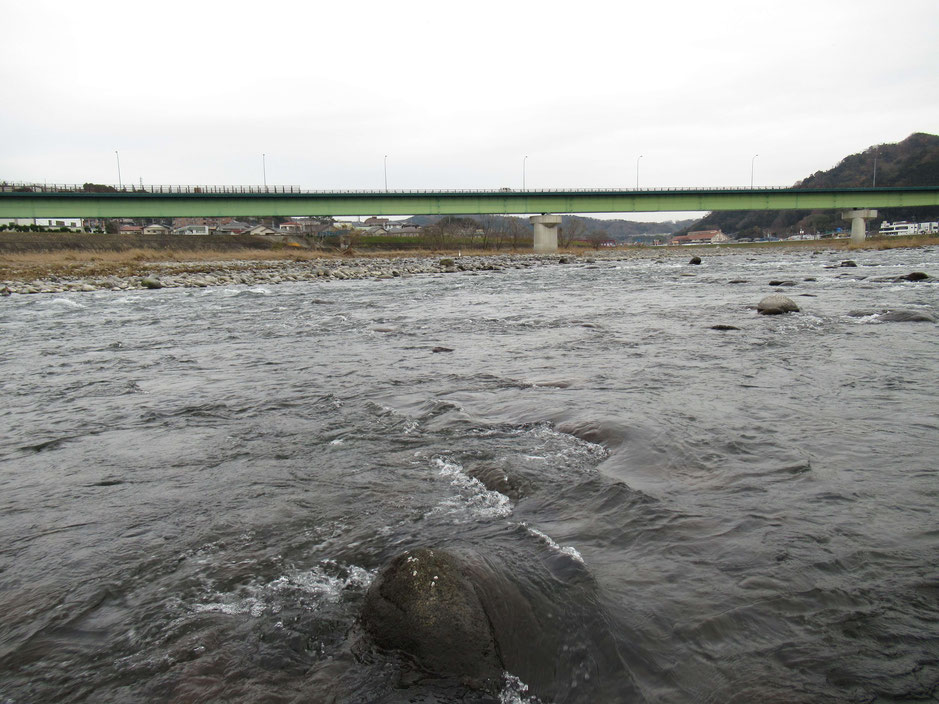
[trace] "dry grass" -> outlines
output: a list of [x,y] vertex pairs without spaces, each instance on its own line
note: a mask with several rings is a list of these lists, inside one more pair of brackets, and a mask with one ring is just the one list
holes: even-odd
[[890,249],[918,247],[933,245],[939,245],[939,236],[925,235],[917,235],[919,236],[895,237],[883,237],[874,239],[870,239],[859,245],[854,245],[849,242],[847,249],[852,250],[886,250]]

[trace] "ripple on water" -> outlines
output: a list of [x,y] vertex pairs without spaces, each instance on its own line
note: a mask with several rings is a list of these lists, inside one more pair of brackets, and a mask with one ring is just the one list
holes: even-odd
[[466,473],[462,465],[441,457],[435,457],[433,463],[439,470],[439,476],[449,480],[450,484],[458,490],[457,495],[445,498],[432,509],[428,515],[445,514],[456,522],[468,520],[503,517],[511,514],[513,507],[510,498],[500,493],[487,489],[483,483]]
[[375,574],[355,565],[343,565],[331,560],[325,560],[306,571],[293,571],[264,583],[252,582],[231,592],[210,594],[206,599],[191,605],[191,611],[198,613],[210,612],[231,615],[249,615],[256,618],[266,614],[278,614],[285,604],[294,605],[301,602],[308,609],[315,610],[323,605],[340,602],[345,591],[365,592]]

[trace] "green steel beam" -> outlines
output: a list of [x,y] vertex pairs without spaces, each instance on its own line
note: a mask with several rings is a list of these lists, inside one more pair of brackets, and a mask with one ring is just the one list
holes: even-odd
[[580,213],[649,212],[743,210],[792,210],[890,208],[939,205],[939,186],[915,187],[818,189],[672,189],[659,190],[457,191],[258,193],[167,193],[123,192],[113,193],[0,191],[0,218],[53,217],[111,218],[127,217],[242,216],[313,216]]

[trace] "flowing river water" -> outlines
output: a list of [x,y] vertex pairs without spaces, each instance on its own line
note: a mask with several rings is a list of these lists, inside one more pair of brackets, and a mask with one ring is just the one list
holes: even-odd
[[[888,702],[935,699],[939,680],[939,370],[937,324],[896,320],[887,310],[939,317],[939,248],[852,253],[858,268],[837,267],[844,254],[807,252],[706,257],[701,267],[680,259],[583,262],[499,271],[293,284],[12,296],[0,301],[0,703],[26,702]],[[394,556],[419,546],[464,552],[497,567],[528,597],[528,616],[549,625],[545,641],[519,635],[515,653],[546,686],[535,692],[523,672],[507,672],[498,696],[432,680],[402,681],[396,653],[349,647],[368,585]],[[773,279],[793,281],[784,291],[802,311],[770,318],[754,311]],[[506,472],[520,491],[502,494],[474,478],[481,466]],[[931,281],[893,281],[912,270],[929,272]]]

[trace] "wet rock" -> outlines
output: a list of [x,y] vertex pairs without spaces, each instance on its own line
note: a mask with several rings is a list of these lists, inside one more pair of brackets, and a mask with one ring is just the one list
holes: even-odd
[[429,675],[457,678],[467,686],[493,692],[498,689],[504,667],[497,648],[491,624],[470,578],[460,561],[446,551],[421,548],[400,554],[376,578],[367,592],[361,618],[362,626],[380,648],[401,652],[413,659],[418,668]]
[[770,315],[781,314],[789,312],[797,312],[800,310],[796,303],[791,299],[785,296],[778,294],[773,294],[763,298],[757,305],[757,310],[759,314]]
[[691,265],[700,265],[702,262],[701,258],[697,256],[693,256],[689,261],[688,263]]
[[488,490],[495,491],[508,497],[514,501],[518,501],[530,492],[531,485],[528,481],[516,476],[509,476],[502,468],[491,465],[478,465],[467,468],[467,474],[481,482]]
[[843,268],[848,267],[856,267],[858,266],[856,262],[852,260],[846,260],[841,262],[839,266]]
[[161,289],[163,286],[159,280],[154,277],[146,277],[141,280],[140,284],[145,288],[150,289]]
[[739,330],[739,328],[732,325],[722,324],[713,325],[710,329],[714,330],[725,331]]
[[769,286],[782,287],[790,287],[796,285],[794,281],[788,280],[774,280],[769,282]]
[[893,310],[883,313],[879,318],[885,322],[937,322],[937,318],[928,312],[912,310]]
[[453,348],[450,348],[442,346],[434,346],[431,351],[434,353],[439,353],[454,352]]
[[560,257],[558,260],[558,264],[566,264],[570,261],[568,257]]
[[749,283],[748,280],[740,279],[736,279],[728,281],[728,284],[744,284]]
[[932,278],[924,272],[912,272],[908,274],[898,277],[894,280],[898,282],[903,281],[910,281],[910,282],[926,280]]
[[807,277],[803,279],[803,281],[808,282],[814,282],[818,280],[814,277]]

